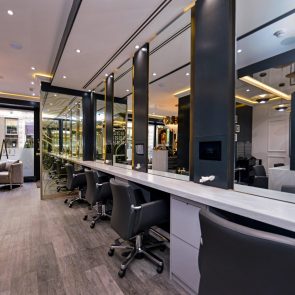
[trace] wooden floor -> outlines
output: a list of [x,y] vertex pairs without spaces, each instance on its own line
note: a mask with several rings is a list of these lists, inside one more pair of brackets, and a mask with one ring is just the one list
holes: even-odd
[[82,220],[84,213],[88,212],[87,208],[69,208],[63,203],[63,199],[40,201],[40,190],[33,183],[8,191],[0,190],[0,295],[17,294],[29,295],[34,294],[108,294],[112,295],[119,294],[185,294],[183,290],[169,281],[169,265],[168,260],[169,250],[157,254],[165,257],[165,271],[159,275],[152,264],[146,260],[137,260],[131,265],[123,279],[118,278],[117,274],[122,257],[118,253],[111,257],[107,256],[108,246],[117,236],[110,226],[108,221],[104,221],[96,225],[94,230],[90,229],[89,223]]

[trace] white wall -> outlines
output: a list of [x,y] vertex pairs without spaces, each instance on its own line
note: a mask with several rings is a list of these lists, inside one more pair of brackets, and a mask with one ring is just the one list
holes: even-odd
[[263,105],[255,105],[253,108],[253,121],[252,144],[252,155],[258,159],[262,159],[262,162],[268,174],[268,168],[272,168],[275,163],[283,163],[286,165],[290,165],[289,152],[289,122],[290,112],[279,112],[273,109],[273,106],[279,104],[279,100],[274,102]]

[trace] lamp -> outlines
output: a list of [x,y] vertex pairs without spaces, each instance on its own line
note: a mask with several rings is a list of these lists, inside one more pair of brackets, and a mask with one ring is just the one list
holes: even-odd
[[165,126],[169,128],[169,130],[174,131],[172,132],[176,132],[178,128],[178,117],[176,116],[166,116],[165,118],[164,116],[163,122]]

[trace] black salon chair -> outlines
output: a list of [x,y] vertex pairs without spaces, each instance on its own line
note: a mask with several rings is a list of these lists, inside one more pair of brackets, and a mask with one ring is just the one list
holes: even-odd
[[[105,174],[97,171],[89,170],[85,170],[87,186],[85,197],[91,208],[95,208],[96,214],[91,222],[90,227],[94,228],[96,223],[100,220],[105,220],[110,218],[110,216],[107,212],[106,208],[107,202],[112,199],[112,195],[109,181],[109,177]],[[85,215],[83,219],[86,220],[88,219],[88,215]]]
[[295,233],[246,218],[228,213],[224,215],[217,211],[211,211],[200,210],[200,220],[202,240],[199,252],[199,268],[201,277],[198,295],[229,295],[233,294],[244,295],[276,295],[280,294],[289,295],[294,294],[295,254]]
[[282,192],[291,193],[295,194],[295,185],[282,185],[281,190]]
[[[75,203],[86,202],[87,202],[84,196],[83,195],[83,191],[87,184],[86,182],[86,178],[85,173],[81,172],[81,170],[77,171],[75,171],[74,167],[72,164],[66,163],[68,164],[65,164],[67,175],[67,179],[66,186],[69,191],[74,191],[76,188],[79,191],[78,196],[73,199],[69,202],[69,207],[71,208]],[[69,199],[67,199],[63,202],[67,203]]]
[[148,232],[151,227],[157,225],[167,222],[169,218],[169,204],[163,200],[159,200],[146,203],[141,189],[135,189],[129,184],[118,181],[112,178],[110,182],[113,198],[113,205],[111,221],[112,228],[117,232],[121,239],[117,239],[111,246],[108,253],[109,257],[113,255],[115,249],[126,249],[131,251],[128,255],[126,259],[121,265],[118,275],[122,278],[125,274],[128,266],[136,257],[145,257],[147,258],[157,265],[157,272],[160,273],[163,271],[164,264],[162,259],[161,259],[151,252],[151,249],[158,248],[164,249],[165,245],[163,241],[151,242],[148,238]]
[[252,185],[259,188],[263,188],[267,189],[268,187],[268,177],[267,177],[265,169],[263,165],[255,165],[257,166],[253,166],[253,170],[254,174],[253,184]]

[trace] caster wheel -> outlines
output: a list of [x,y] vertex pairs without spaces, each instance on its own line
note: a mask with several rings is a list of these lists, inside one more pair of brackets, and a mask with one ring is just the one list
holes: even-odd
[[72,208],[72,205],[74,204],[70,203],[69,206],[69,208]]
[[92,227],[92,230],[95,226],[95,222],[92,222],[90,226],[91,229]]
[[88,219],[88,215],[85,215],[83,218],[83,220],[87,220]]
[[108,254],[110,257],[114,255],[114,249],[109,249]]
[[123,278],[125,276],[126,270],[121,270],[118,272],[118,276],[121,278]]
[[68,201],[68,199],[65,199],[64,201],[65,205]]
[[164,266],[163,264],[162,266],[158,266],[157,269],[157,273],[159,273],[159,274],[163,272]]

